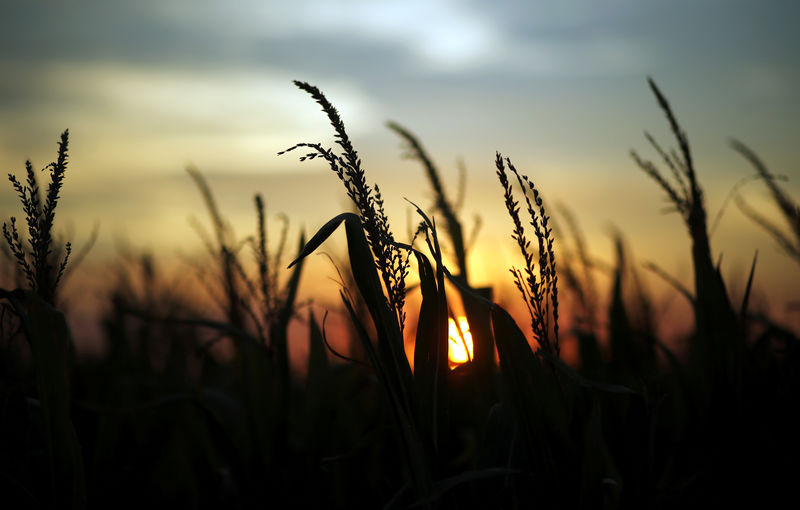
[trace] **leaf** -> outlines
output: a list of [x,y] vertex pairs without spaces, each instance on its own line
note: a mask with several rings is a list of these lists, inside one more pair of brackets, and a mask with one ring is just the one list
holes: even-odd
[[285,390],[266,349],[262,343],[243,341],[239,345],[239,361],[242,367],[242,384],[243,398],[247,415],[249,431],[255,447],[251,453],[257,463],[268,465],[276,460],[280,443],[284,440],[282,436],[285,430],[286,414],[283,399]]
[[315,394],[321,390],[325,376],[329,368],[329,363],[321,329],[312,311],[309,314],[309,350],[307,376],[307,391],[311,394]]
[[411,390],[412,384],[412,373],[405,354],[402,335],[396,317],[389,308],[370,248],[365,237],[360,218],[355,213],[342,213],[329,220],[305,245],[294,262],[289,267],[294,265],[312,253],[344,222],[346,232],[349,260],[354,279],[370,314],[377,332],[378,340],[378,354],[381,360],[381,370],[386,370],[386,376],[392,380],[392,384],[400,393],[400,397],[408,413],[413,413]]
[[458,290],[462,299],[473,336],[473,344],[474,354],[472,362],[480,373],[489,374],[495,364],[495,347],[491,322],[491,310],[495,305],[491,299],[491,287],[475,289],[467,285],[461,278],[455,277],[443,266],[444,275]]
[[568,436],[569,422],[564,396],[555,373],[547,369],[531,348],[524,335],[508,312],[496,304],[492,309],[492,326],[500,360],[501,372],[519,430],[527,451],[527,458],[536,477],[536,490],[556,492],[570,482],[561,475],[572,472],[575,450]]
[[389,404],[402,446],[401,450],[414,486],[419,496],[429,497],[431,489],[431,475],[429,467],[429,462],[421,443],[412,418],[404,406],[401,394],[402,390],[396,386],[396,382],[384,367],[379,354],[368,337],[366,330],[359,320],[350,302],[344,292],[339,293],[352,319],[366,352],[389,399]]
[[419,439],[418,424],[418,403],[415,396],[412,371],[405,354],[403,338],[397,317],[389,307],[377,270],[375,262],[364,232],[360,218],[355,213],[343,213],[328,221],[307,243],[293,264],[312,253],[344,222],[346,234],[349,260],[353,277],[373,321],[377,335],[377,346],[373,346],[364,327],[357,318],[352,305],[345,295],[341,296],[355,325],[369,359],[387,393],[392,411],[402,439],[405,456],[416,492],[421,496],[429,496],[431,483],[427,457]]
[[460,291],[468,293],[474,299],[479,303],[483,304],[487,309],[491,309],[496,306],[494,302],[470,287],[466,285],[459,279],[453,276],[446,267],[443,270],[444,274],[450,282],[454,284]]
[[421,252],[413,250],[418,262],[422,298],[417,329],[414,359],[414,377],[421,413],[421,424],[429,429],[435,451],[439,449],[439,436],[443,431],[441,427],[442,400],[446,393],[445,389],[448,366],[447,308],[440,305],[445,289],[437,288],[433,269],[428,259]]
[[[302,272],[304,257],[299,257],[293,264],[294,268],[286,287],[286,296],[277,316],[277,320],[270,328],[270,344],[276,351],[279,373],[284,394],[281,398],[284,406],[288,406],[288,392],[290,384],[288,337],[289,324],[295,311],[295,302]],[[299,239],[298,254],[307,246],[304,242],[305,236],[302,232]]]
[[548,353],[542,352],[541,356],[576,383],[583,388],[618,394],[640,395],[640,393],[623,385],[613,384],[591,380],[583,376],[575,371],[560,359]]
[[54,503],[68,505],[72,508],[82,508],[86,505],[85,482],[81,450],[69,415],[70,397],[68,368],[69,364],[69,352],[72,345],[72,336],[64,315],[42,299],[34,291],[17,290],[11,293],[1,292],[0,297],[7,297],[22,320],[24,331],[31,345],[38,394],[41,402],[45,440],[50,466]]
[[338,227],[342,222],[351,217],[358,218],[357,214],[351,213],[343,213],[336,216],[330,220],[318,230],[318,231],[305,245],[300,251],[297,257],[289,264],[288,268],[290,268],[315,251]]
[[345,222],[349,257],[352,274],[372,318],[377,334],[377,354],[381,363],[380,369],[384,371],[391,387],[396,392],[405,411],[411,420],[415,422],[417,409],[414,397],[412,372],[405,353],[403,337],[395,314],[389,308],[371,251],[367,242],[360,219],[350,212]]
[[492,292],[492,287],[470,288],[471,292],[467,292],[459,288],[459,292],[468,321],[473,341],[473,355],[472,364],[482,373],[490,374],[495,364],[495,351],[491,327],[490,309],[472,296],[478,294],[484,299],[491,298]]
[[753,260],[749,274],[747,283],[740,310],[740,317],[743,322],[745,321],[745,314],[746,314],[753,281],[756,264],[758,255],[758,251],[756,251]]

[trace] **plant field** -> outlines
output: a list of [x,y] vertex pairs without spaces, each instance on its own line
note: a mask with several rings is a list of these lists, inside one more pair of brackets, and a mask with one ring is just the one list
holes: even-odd
[[[270,221],[262,195],[241,198],[253,201],[254,227],[251,236],[237,238],[200,170],[187,170],[206,207],[210,228],[196,225],[206,251],[204,262],[185,261],[202,298],[159,270],[158,257],[129,254],[119,258],[99,320],[109,353],[101,359],[79,360],[59,294],[86,251],[63,240],[56,212],[61,193],[69,194],[69,133],[62,133],[55,161],[38,172],[29,161],[23,178],[8,174],[22,214],[4,220],[0,280],[0,503],[3,508],[253,508],[715,508],[730,504],[794,505],[800,455],[800,361],[800,340],[793,329],[750,309],[749,298],[759,265],[754,257],[742,298],[733,300],[711,245],[702,169],[696,168],[690,143],[664,94],[651,79],[649,87],[673,134],[675,150],[646,135],[653,161],[633,150],[632,178],[652,179],[686,227],[694,285],[687,289],[656,266],[650,269],[673,283],[692,308],[687,352],[675,352],[656,331],[657,316],[629,250],[636,243],[616,234],[610,287],[600,291],[577,224],[568,211],[552,210],[535,179],[504,153],[488,154],[485,163],[497,176],[497,196],[508,212],[508,244],[519,250],[520,265],[508,268],[523,321],[495,301],[495,288],[474,286],[467,267],[475,229],[461,221],[460,194],[450,194],[420,140],[404,126],[389,124],[421,167],[420,188],[429,187],[436,201],[429,210],[409,196],[417,227],[409,239],[392,229],[379,184],[374,184],[334,104],[315,86],[296,80],[295,86],[320,106],[335,135],[334,147],[301,141],[280,154],[327,167],[340,179],[351,205],[314,232],[291,238],[287,219]],[[314,281],[304,277],[304,260],[324,249],[332,236],[346,240],[347,253],[330,267],[341,286],[339,311],[349,317],[351,349],[341,353],[329,342],[327,315],[297,299],[300,287],[314,288]],[[791,227],[782,228],[736,197],[742,211],[769,232],[787,256],[800,262],[800,207],[750,147],[736,141],[732,147],[750,163]],[[309,346],[304,374],[291,371],[288,349],[297,343]],[[577,361],[565,362],[561,347],[568,340],[577,345]],[[289,326],[298,319],[308,326],[298,336]],[[407,355],[407,339],[413,339],[413,356]]]

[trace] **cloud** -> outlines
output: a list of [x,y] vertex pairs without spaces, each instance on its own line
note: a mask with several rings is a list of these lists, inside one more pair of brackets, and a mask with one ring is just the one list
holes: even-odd
[[[277,145],[330,134],[316,107],[289,85],[292,78],[306,79],[322,87],[340,109],[352,133],[373,131],[389,111],[394,116],[441,117],[443,126],[457,117],[491,119],[502,114],[515,120],[530,104],[564,101],[560,119],[577,103],[575,92],[597,77],[615,91],[640,85],[645,74],[685,81],[695,90],[717,86],[730,69],[757,69],[736,81],[756,95],[782,95],[788,104],[796,95],[797,62],[785,55],[797,38],[787,17],[757,9],[744,10],[742,0],[731,0],[727,11],[716,1],[662,5],[625,0],[602,2],[564,0],[560,2],[421,0],[264,1],[160,0],[118,1],[78,0],[61,3],[16,2],[11,16],[0,16],[0,129],[6,137],[0,143],[11,147],[24,138],[49,139],[66,125],[84,127],[93,133],[135,133],[154,148],[149,154],[164,154],[170,142],[186,153],[191,139],[209,153],[222,151],[223,142],[251,154],[262,140]],[[752,30],[769,31],[769,37],[747,36],[748,16],[757,16]],[[777,77],[757,70],[762,68],[782,70]],[[691,7],[694,15],[684,20],[683,12]],[[592,103],[583,108],[600,109],[606,105]],[[459,126],[474,132],[465,120]]]
[[[333,137],[326,120],[312,100],[292,85],[290,75],[278,70],[264,69],[171,69],[100,62],[59,63],[12,73],[27,78],[5,83],[3,96],[18,99],[13,101],[0,101],[0,134],[5,140],[41,138],[48,141],[67,126],[92,141],[91,161],[97,169],[118,166],[120,161],[135,161],[141,169],[170,167],[174,172],[190,157],[199,164],[238,170],[261,163],[266,157],[299,141],[328,141]],[[357,135],[380,125],[379,109],[365,92],[351,81],[332,79],[326,82],[325,91],[335,102],[347,121],[348,131]],[[28,82],[48,85],[25,90]]]
[[642,72],[646,53],[632,41],[619,37],[597,36],[573,41],[555,42],[544,39],[521,42],[503,54],[497,65],[499,69],[511,74],[555,77],[598,76],[638,73]]

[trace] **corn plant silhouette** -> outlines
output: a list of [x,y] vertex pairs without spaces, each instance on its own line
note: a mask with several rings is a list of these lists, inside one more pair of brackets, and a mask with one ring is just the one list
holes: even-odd
[[639,167],[661,187],[688,228],[692,243],[692,258],[694,269],[695,296],[694,303],[698,338],[695,344],[698,356],[708,368],[706,373],[715,387],[736,387],[740,385],[743,366],[744,344],[738,317],[731,304],[718,265],[714,265],[709,239],[703,191],[699,183],[688,138],[665,97],[652,79],[647,80],[659,105],[665,114],[680,151],[665,151],[648,132],[644,135],[668,168],[673,178],[672,184],[651,161],[642,159],[634,149],[630,154]]
[[777,176],[771,173],[761,159],[747,145],[737,140],[731,140],[730,144],[733,149],[740,154],[756,169],[758,178],[766,185],[775,203],[781,212],[788,227],[788,232],[752,208],[738,193],[735,198],[737,206],[744,214],[768,233],[785,253],[800,264],[800,204],[795,200],[779,185]]
[[29,287],[43,300],[51,305],[55,303],[57,288],[66,268],[71,250],[71,245],[68,241],[64,247],[64,255],[61,261],[56,259],[61,250],[55,249],[53,231],[56,210],[67,167],[69,134],[67,129],[62,133],[58,146],[58,155],[56,161],[49,163],[43,170],[49,172],[50,181],[43,201],[34,168],[30,160],[26,161],[26,179],[23,185],[14,174],[9,174],[8,177],[21,202],[28,234],[27,239],[23,240],[20,236],[15,217],[11,217],[9,223],[3,222],[3,234],[10,250],[27,279]]
[[66,268],[71,250],[70,242],[65,245],[63,258],[59,257],[60,250],[55,248],[53,235],[55,214],[67,167],[69,135],[66,129],[59,138],[57,160],[44,167],[50,178],[44,199],[42,199],[35,171],[30,161],[26,161],[26,179],[23,185],[14,174],[9,174],[9,179],[20,200],[25,217],[28,236],[23,242],[14,216],[9,223],[3,223],[3,235],[10,251],[27,280],[30,290],[16,289],[12,291],[0,289],[0,299],[6,299],[17,316],[31,348],[38,396],[41,406],[44,440],[48,457],[50,481],[49,499],[41,503],[47,505],[69,505],[72,509],[85,506],[85,485],[81,450],[70,417],[70,396],[69,377],[70,351],[73,347],[71,334],[64,315],[53,307],[56,300],[57,288]]
[[471,292],[459,292],[468,321],[474,343],[474,354],[469,364],[475,366],[462,365],[459,372],[489,373],[494,365],[494,349],[489,314],[473,296],[476,294],[482,298],[492,300],[492,287],[477,288],[470,284],[468,269],[468,258],[469,248],[473,243],[481,224],[478,216],[468,238],[458,213],[464,199],[465,177],[464,167],[460,165],[460,177],[457,195],[455,201],[448,196],[437,167],[419,139],[408,129],[395,122],[388,122],[387,127],[397,134],[404,142],[407,150],[404,156],[417,161],[421,164],[435,197],[433,212],[441,214],[444,218],[444,228],[450,239],[450,246],[455,258],[457,273],[453,276],[469,288]]

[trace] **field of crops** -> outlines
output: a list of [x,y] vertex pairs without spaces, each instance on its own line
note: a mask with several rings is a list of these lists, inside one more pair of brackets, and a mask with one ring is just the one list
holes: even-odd
[[[19,200],[20,217],[4,219],[0,279],[0,501],[4,508],[138,508],[154,504],[184,508],[641,508],[716,507],[725,504],[792,505],[800,455],[800,421],[792,410],[800,405],[800,339],[791,328],[750,310],[748,302],[758,260],[754,258],[742,300],[733,302],[712,251],[700,168],[696,169],[687,135],[655,82],[648,83],[674,137],[675,150],[647,135],[654,162],[633,151],[633,160],[665,195],[687,229],[695,285],[686,288],[656,267],[693,309],[687,352],[674,352],[657,332],[651,298],[639,285],[639,269],[629,262],[629,246],[618,234],[607,299],[600,299],[579,229],[570,215],[553,215],[531,176],[504,154],[486,155],[498,175],[497,197],[507,208],[509,243],[519,248],[522,264],[509,269],[527,322],[521,325],[493,299],[493,288],[473,286],[467,267],[471,238],[460,217],[457,197],[449,196],[421,142],[404,126],[389,124],[424,170],[436,206],[425,211],[411,198],[418,226],[411,239],[401,239],[391,227],[378,183],[373,184],[336,108],[317,87],[299,81],[294,84],[318,103],[335,132],[336,147],[301,142],[280,154],[331,168],[353,205],[307,237],[289,238],[287,228],[270,228],[262,196],[254,196],[255,230],[249,238],[236,238],[202,173],[188,170],[206,205],[212,228],[198,230],[207,251],[206,263],[191,265],[206,299],[192,299],[171,283],[151,256],[132,256],[119,263],[100,321],[108,352],[102,359],[79,360],[59,298],[62,282],[86,252],[71,246],[58,230],[56,210],[68,168],[68,131],[60,137],[57,159],[40,174],[28,163],[23,177],[8,175]],[[331,235],[347,238],[347,256],[339,266],[341,309],[350,319],[351,350],[343,354],[328,342],[325,318],[298,302],[298,290],[315,282],[303,279],[304,258],[323,249]],[[791,227],[784,230],[742,204],[742,210],[769,232],[788,256],[800,263],[800,208],[750,148],[736,141],[733,146],[751,165]],[[291,371],[288,348],[297,342],[309,345],[305,374]],[[565,363],[560,348],[567,337],[578,346],[577,362]],[[290,334],[290,321],[307,323],[307,335]],[[559,251],[560,235],[574,240],[568,254]],[[406,338],[413,338],[413,356],[407,356]],[[224,342],[229,356],[214,354]],[[422,297],[409,307],[411,291]]]

